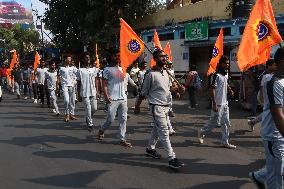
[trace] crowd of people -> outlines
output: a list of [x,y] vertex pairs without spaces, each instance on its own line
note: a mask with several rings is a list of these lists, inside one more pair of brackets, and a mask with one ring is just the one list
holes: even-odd
[[[195,109],[197,105],[195,94],[197,90],[201,88],[201,81],[197,72],[196,65],[191,65],[190,70],[186,75],[186,82],[182,86],[174,77],[173,65],[163,50],[155,49],[152,55],[157,65],[147,70],[147,62],[135,63],[126,75],[120,66],[120,50],[112,50],[107,62],[100,65],[94,64],[88,51],[81,55],[80,67],[76,67],[71,56],[66,56],[63,65],[51,60],[46,64],[42,59],[38,68],[34,69],[32,64],[16,64],[9,75],[6,68],[2,65],[0,72],[2,90],[15,94],[20,99],[23,93],[24,99],[33,99],[34,104],[40,103],[42,107],[47,106],[58,116],[63,113],[65,123],[76,119],[76,101],[84,102],[86,127],[89,132],[94,132],[94,118],[96,114],[98,100],[106,102],[106,119],[99,127],[96,136],[97,140],[102,140],[117,115],[119,126],[119,144],[125,147],[132,147],[132,145],[126,138],[128,111],[127,103],[128,85],[130,85],[135,89],[132,95],[136,96],[135,113],[140,113],[140,105],[143,100],[147,99],[149,106],[149,110],[153,118],[152,129],[146,150],[146,155],[158,159],[162,157],[156,149],[156,144],[159,139],[167,153],[170,167],[177,169],[185,165],[177,158],[170,141],[170,135],[175,133],[169,118],[175,116],[172,105],[173,96],[178,97],[187,90],[189,97],[189,109]],[[258,188],[281,189],[283,184],[282,174],[283,170],[284,146],[284,116],[283,112],[284,96],[284,47],[277,49],[274,59],[267,62],[265,71],[261,75],[257,99],[263,107],[263,113],[247,121],[253,131],[256,123],[262,122],[261,133],[265,150],[266,166],[262,170],[250,173],[250,178],[257,184]],[[234,97],[234,92],[228,84],[228,70],[230,62],[228,57],[222,55],[215,73],[211,75],[208,83],[209,99],[211,106],[211,115],[208,121],[198,132],[197,138],[200,144],[204,143],[205,136],[215,127],[221,127],[221,145],[226,148],[233,149],[238,148],[229,142],[230,125],[228,99],[228,94]],[[57,103],[57,99],[61,94],[64,99],[64,112],[60,112]]]

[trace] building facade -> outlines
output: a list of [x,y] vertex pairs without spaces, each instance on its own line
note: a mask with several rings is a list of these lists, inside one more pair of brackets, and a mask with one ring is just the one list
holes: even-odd
[[[221,27],[224,29],[224,54],[230,57],[231,61],[230,71],[234,75],[241,75],[237,65],[237,50],[248,18],[238,17],[232,18],[232,8],[228,12],[231,0],[205,0],[192,4],[192,3],[167,10],[154,14],[151,19],[149,17],[145,18],[144,22],[139,24],[143,41],[145,41],[148,47],[153,48],[153,35],[155,28],[157,31],[161,42],[164,48],[167,42],[170,42],[171,46],[174,65],[177,77],[181,76],[189,69],[189,65],[193,64],[197,65],[198,71],[200,73],[205,77],[212,54],[212,50]],[[283,38],[284,38],[284,0],[271,0],[276,17],[277,26]],[[149,52],[146,52],[146,61],[150,61],[151,56]],[[235,0],[238,5],[242,5],[241,0]],[[196,31],[196,35],[192,35],[192,31]],[[189,12],[195,8],[198,9],[193,12]],[[167,22],[167,20],[172,20],[172,22]],[[276,47],[272,51],[272,55],[276,48]],[[179,3],[182,1],[177,1],[175,2]],[[183,17],[179,17],[179,15],[183,15]]]

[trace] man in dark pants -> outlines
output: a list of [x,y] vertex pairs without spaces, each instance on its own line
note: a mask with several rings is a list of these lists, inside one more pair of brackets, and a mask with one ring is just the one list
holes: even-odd
[[45,61],[41,60],[40,67],[41,68],[37,68],[36,73],[38,85],[39,92],[39,96],[41,100],[42,107],[44,107],[44,97],[46,94],[47,104],[50,109],[50,96],[48,91],[48,87],[47,87],[45,79],[45,75],[48,69],[49,68],[45,68]]
[[191,109],[195,109],[196,107],[196,103],[195,94],[196,88],[195,90],[194,84],[193,86],[195,80],[198,75],[197,71],[196,70],[196,65],[191,65],[190,68],[190,72],[187,74],[186,79],[186,83],[185,85],[188,90],[190,106],[187,108]]

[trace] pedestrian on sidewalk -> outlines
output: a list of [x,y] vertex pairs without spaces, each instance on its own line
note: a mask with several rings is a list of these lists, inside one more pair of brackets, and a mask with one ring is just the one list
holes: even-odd
[[107,117],[105,121],[101,126],[97,136],[98,139],[101,140],[104,138],[104,134],[106,130],[110,127],[113,122],[115,118],[116,111],[118,115],[119,129],[119,137],[120,141],[119,144],[126,147],[132,147],[131,143],[127,142],[125,136],[126,132],[127,114],[128,109],[127,104],[127,97],[125,93],[124,84],[124,77],[122,69],[120,66],[120,50],[114,50],[111,53],[111,61],[109,67],[106,67],[103,72],[103,88],[105,97],[108,107]]
[[228,82],[227,71],[229,67],[229,58],[226,56],[222,56],[218,65],[216,74],[213,75],[212,82],[210,88],[210,95],[212,102],[212,107],[210,120],[206,123],[206,125],[199,130],[198,131],[198,137],[199,141],[201,144],[204,142],[204,138],[206,134],[219,125],[221,125],[222,135],[221,145],[226,148],[234,149],[237,147],[236,146],[229,143],[229,129],[231,125],[230,123],[229,116],[229,109],[227,95],[228,97],[228,90],[233,97],[233,92],[228,85]]
[[97,96],[99,79],[98,77],[99,69],[94,66],[93,68],[91,65],[91,60],[89,52],[85,52],[82,56],[82,67],[78,69],[77,74],[78,86],[80,86],[79,93],[78,95],[81,96],[85,106],[86,120],[87,128],[89,132],[92,132],[94,127],[93,120],[94,113],[97,111]]
[[259,188],[268,189],[283,189],[283,177],[284,143],[284,107],[284,47],[280,47],[276,52],[274,58],[276,65],[277,69],[275,72],[273,77],[268,81],[264,83],[264,106],[262,116],[263,117],[262,121],[261,134],[265,151],[266,164],[264,168],[258,171],[249,173],[250,177]]
[[56,95],[59,88],[58,85],[58,76],[56,68],[56,63],[53,61],[51,61],[49,66],[49,70],[45,73],[45,75],[47,86],[50,96],[50,98],[52,102],[53,107],[52,112],[56,114],[58,117],[60,114],[59,109],[57,103],[57,95]]
[[74,73],[76,76],[77,72],[77,68],[73,66],[72,65],[72,58],[71,56],[67,56],[65,60],[64,66],[60,67],[59,72],[59,76],[63,93],[64,98],[65,112],[65,116],[64,120],[65,122],[69,122],[69,120],[77,120],[77,117],[75,117],[75,105],[76,91],[74,79]]
[[156,150],[156,144],[159,138],[162,143],[167,153],[169,161],[169,166],[176,169],[185,165],[177,159],[172,147],[169,136],[168,120],[169,118],[168,114],[170,107],[171,91],[171,79],[169,75],[165,69],[165,65],[167,64],[167,56],[163,50],[157,49],[153,53],[153,57],[156,62],[156,65],[145,77],[140,96],[141,100],[147,97],[150,106],[150,110],[152,113],[154,125],[152,129],[151,136],[148,145],[146,149],[146,154],[151,157],[159,159],[161,156]]
[[196,109],[196,102],[195,93],[198,89],[196,85],[199,79],[199,78],[198,74],[196,70],[197,70],[196,65],[192,64],[190,67],[190,71],[186,74],[186,81],[185,86],[188,90],[189,100],[189,104],[188,108],[191,109]]

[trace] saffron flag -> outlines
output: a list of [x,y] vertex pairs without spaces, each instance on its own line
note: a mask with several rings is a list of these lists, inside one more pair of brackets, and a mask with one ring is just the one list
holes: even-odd
[[212,56],[211,60],[209,64],[209,68],[207,73],[207,77],[208,76],[215,72],[218,64],[223,54],[223,40],[224,42],[223,28],[221,28],[220,31],[219,35],[216,41],[215,45],[213,49]]
[[95,64],[96,68],[99,68],[100,67],[100,63],[98,53],[98,47],[96,43],[96,60]]
[[133,30],[121,17],[120,22],[121,27],[120,32],[120,50],[121,66],[123,70],[124,76],[125,76],[127,68],[141,55],[145,48],[145,44],[144,43]]
[[17,55],[16,50],[14,50],[12,59],[10,65],[10,69],[12,70],[17,62]]
[[40,56],[38,52],[36,50],[34,61],[34,71],[37,69],[40,62]]
[[[161,44],[159,38],[157,31],[155,29],[154,34],[154,48],[157,48],[162,50],[163,49]],[[151,68],[155,66],[156,64],[155,60],[152,58],[150,62],[150,66]]]
[[165,49],[164,47],[164,51],[168,56],[168,60],[171,62],[173,62],[173,60],[172,56],[170,43],[168,42],[166,45]]
[[241,71],[244,71],[248,69],[253,66],[264,63],[270,58],[267,56],[269,49],[274,45],[281,43],[282,39],[278,31],[272,8],[270,0],[257,0],[250,15],[249,19],[246,25],[241,42],[238,53],[238,65]]

